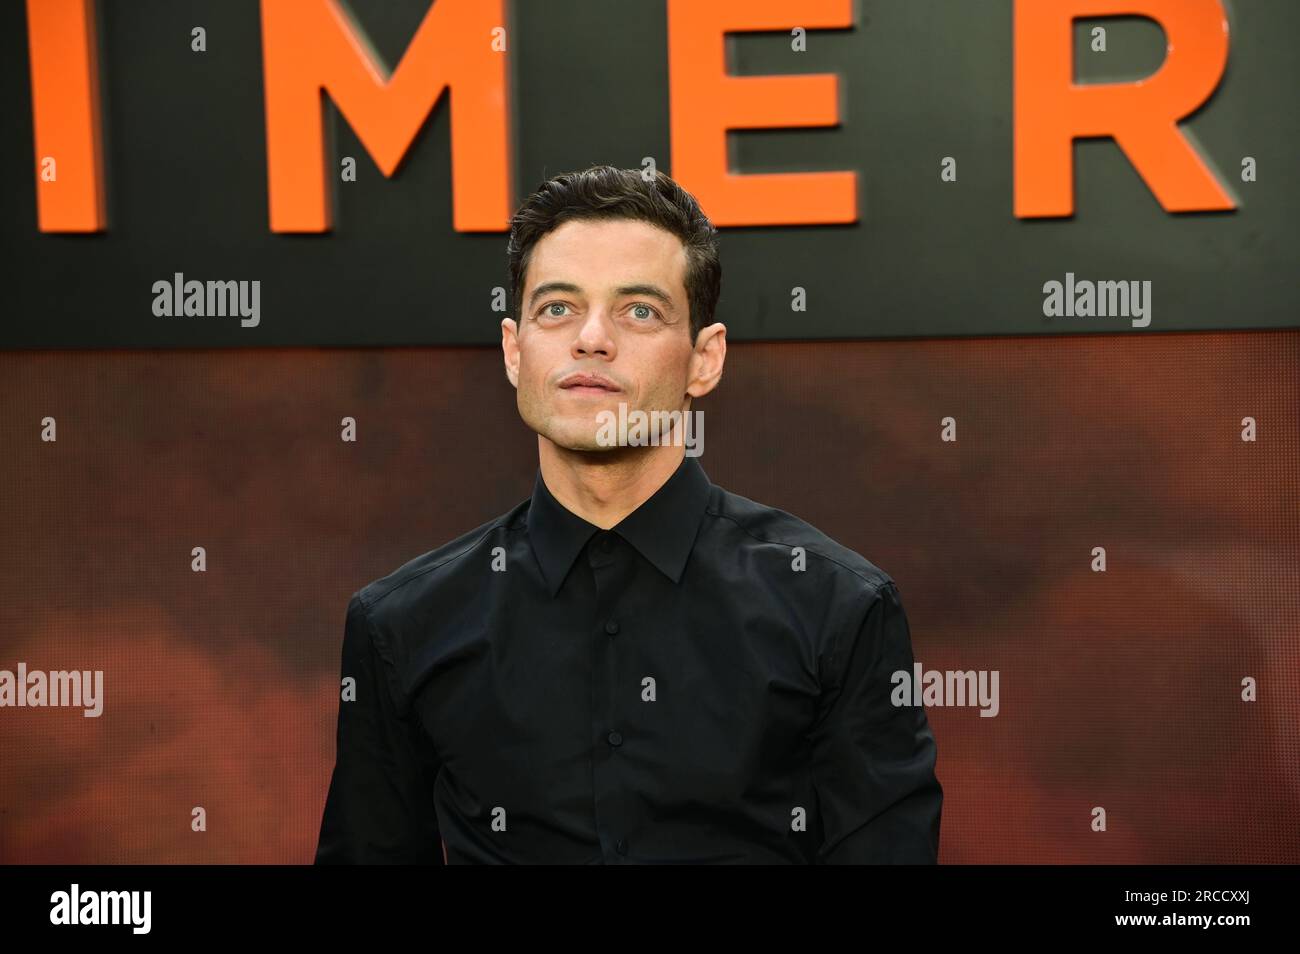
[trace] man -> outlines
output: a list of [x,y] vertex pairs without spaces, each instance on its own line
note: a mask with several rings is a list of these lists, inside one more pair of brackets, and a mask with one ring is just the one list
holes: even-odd
[[[936,748],[923,708],[891,705],[892,673],[913,671],[910,636],[897,586],[886,573],[799,519],[714,486],[686,445],[692,400],[711,392],[721,379],[726,350],[724,325],[712,321],[721,283],[715,231],[693,198],[668,177],[600,166],[547,180],[515,213],[509,248],[513,311],[501,324],[505,369],[524,422],[538,434],[539,470],[530,500],[353,593],[347,612],[341,671],[355,689],[340,702],[335,765],[321,827],[316,863],[738,863],[936,862],[943,790],[934,774]],[[609,421],[640,413],[671,421],[665,434],[611,436]]]

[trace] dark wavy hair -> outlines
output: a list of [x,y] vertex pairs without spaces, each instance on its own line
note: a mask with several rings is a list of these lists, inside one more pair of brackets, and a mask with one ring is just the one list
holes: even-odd
[[671,178],[656,169],[655,178],[648,182],[639,170],[596,165],[583,170],[563,173],[546,180],[524,201],[512,218],[507,257],[514,319],[521,321],[523,281],[536,242],[563,222],[573,219],[627,219],[644,221],[676,235],[683,243],[688,258],[684,284],[689,298],[689,326],[692,343],[702,328],[712,323],[720,294],[721,274],[716,228],[711,224],[694,197]]

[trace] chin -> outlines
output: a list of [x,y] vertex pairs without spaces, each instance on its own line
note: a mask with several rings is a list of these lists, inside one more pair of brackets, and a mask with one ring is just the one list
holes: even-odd
[[598,452],[613,449],[598,443],[598,428],[595,423],[587,420],[579,421],[553,417],[547,420],[536,422],[529,422],[535,431],[559,448],[577,452]]
[[579,434],[575,433],[562,433],[557,435],[547,435],[552,442],[563,449],[576,452],[600,453],[618,450],[616,446],[607,446],[599,443],[594,433]]

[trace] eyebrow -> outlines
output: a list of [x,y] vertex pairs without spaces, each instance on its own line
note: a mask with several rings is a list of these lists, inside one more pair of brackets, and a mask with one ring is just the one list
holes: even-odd
[[[643,295],[657,299],[670,308],[674,306],[673,298],[664,290],[656,285],[648,283],[640,283],[621,286],[615,289],[616,295],[620,297],[630,295]],[[563,281],[550,281],[537,286],[530,296],[529,303],[530,309],[539,297],[552,292],[564,292],[582,294],[582,289],[574,283]]]

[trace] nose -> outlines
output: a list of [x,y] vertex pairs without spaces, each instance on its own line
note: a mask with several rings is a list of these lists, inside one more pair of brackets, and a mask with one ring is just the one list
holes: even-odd
[[606,310],[600,307],[591,308],[586,318],[578,325],[571,350],[574,357],[602,356],[608,359],[615,355],[615,344],[610,320]]

